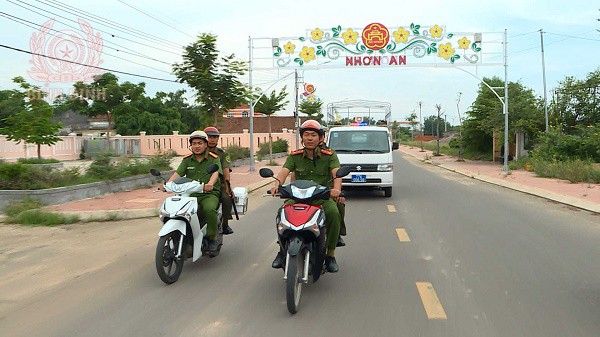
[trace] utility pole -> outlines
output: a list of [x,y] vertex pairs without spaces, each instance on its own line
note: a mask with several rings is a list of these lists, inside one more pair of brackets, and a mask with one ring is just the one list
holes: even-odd
[[543,79],[544,101],[545,125],[545,130],[547,134],[549,131],[549,121],[548,117],[547,98],[546,78],[545,69],[544,44],[543,39],[543,29],[540,29],[541,46],[542,66]]
[[[440,140],[439,133],[439,128],[441,108],[441,104],[436,104],[435,107],[437,111],[437,121],[436,126],[437,124],[436,131],[436,154],[434,154],[438,156],[440,155],[440,151],[439,140]],[[432,127],[433,129],[433,124]]]
[[462,157],[463,140],[462,139],[462,127],[463,129],[460,113],[459,105],[462,92],[460,92],[458,93],[457,104],[457,110],[459,121],[460,128],[459,131],[459,153],[457,161],[464,161],[464,159]]
[[447,115],[445,112],[444,117],[444,122],[445,120],[444,127],[444,131],[446,134],[447,130]]
[[295,91],[295,106],[294,111],[295,121],[296,133],[295,137],[296,145],[296,149],[300,149],[299,133],[299,129],[300,125],[299,122],[298,101],[298,73],[296,69],[295,72],[295,83],[294,87]]
[[504,100],[503,109],[505,121],[504,134],[504,157],[503,172],[508,172],[509,170],[508,164],[509,150],[509,125],[508,94],[508,77],[507,42],[507,29],[505,29],[504,34],[504,39],[503,50],[505,74],[504,89]]
[[424,152],[423,143],[424,132],[423,130],[422,115],[421,111],[422,105],[422,101],[420,101],[418,102],[419,108],[419,121],[421,132],[421,148],[420,152]]

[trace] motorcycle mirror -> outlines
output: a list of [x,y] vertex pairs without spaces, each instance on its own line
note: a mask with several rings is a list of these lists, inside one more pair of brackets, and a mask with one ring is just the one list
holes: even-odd
[[351,172],[351,168],[348,166],[343,166],[337,170],[336,174],[336,178],[340,178],[346,176]]
[[151,175],[155,176],[159,177],[157,176],[161,176],[161,175],[160,171],[154,168],[150,169],[150,171]]
[[271,169],[267,168],[261,168],[259,171],[260,176],[264,178],[273,177],[274,175],[273,171]]
[[212,164],[208,166],[206,170],[207,172],[207,173],[211,174],[218,171],[218,167],[219,168],[217,164]]

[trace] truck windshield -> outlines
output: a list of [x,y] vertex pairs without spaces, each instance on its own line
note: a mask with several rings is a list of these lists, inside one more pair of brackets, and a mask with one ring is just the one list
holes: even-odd
[[331,131],[329,135],[329,147],[337,152],[342,153],[346,152],[351,153],[385,153],[390,152],[388,133],[384,131],[351,130],[353,131]]

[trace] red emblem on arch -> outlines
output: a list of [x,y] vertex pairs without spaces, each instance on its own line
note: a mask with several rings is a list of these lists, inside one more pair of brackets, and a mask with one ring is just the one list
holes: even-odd
[[362,40],[365,46],[370,49],[375,51],[384,48],[388,44],[390,37],[389,31],[383,24],[377,23],[371,23],[364,28],[362,34]]

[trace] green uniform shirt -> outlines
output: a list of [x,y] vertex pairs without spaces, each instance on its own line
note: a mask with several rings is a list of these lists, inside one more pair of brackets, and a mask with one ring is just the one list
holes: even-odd
[[[193,154],[184,158],[176,171],[180,175],[203,183],[207,183],[210,180],[211,174],[207,174],[206,168],[212,164],[217,164],[219,167],[219,175],[222,175],[221,162],[216,154],[210,154],[207,149],[204,154],[200,163]],[[218,178],[214,185],[214,190],[219,192],[221,185],[220,179]]]
[[336,168],[340,167],[339,159],[333,150],[317,148],[317,152],[314,160],[310,159],[306,154],[307,149],[294,151],[288,156],[283,166],[285,168],[295,173],[295,180],[310,180],[327,187],[332,188],[332,176],[331,171]]
[[215,147],[215,148],[212,152],[218,155],[221,163],[221,167],[223,170],[230,167],[230,163],[231,161],[229,156],[227,152],[222,149],[218,147]]

